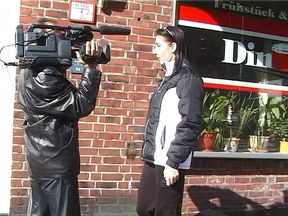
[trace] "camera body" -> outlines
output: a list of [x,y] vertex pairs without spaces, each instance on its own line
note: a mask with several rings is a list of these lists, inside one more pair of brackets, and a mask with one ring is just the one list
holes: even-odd
[[16,58],[18,62],[17,65],[21,68],[25,68],[41,66],[45,65],[66,66],[68,67],[72,65],[72,58],[76,58],[76,51],[79,51],[84,61],[97,64],[107,64],[110,60],[110,46],[107,44],[101,46],[100,50],[103,52],[98,56],[90,56],[85,54],[85,43],[93,38],[92,28],[88,26],[76,26],[72,27],[70,26],[66,27],[47,25],[36,24],[30,26],[30,28],[25,32],[22,25],[18,25],[16,29],[15,39],[16,41]]
[[18,59],[18,64],[20,68],[24,68],[29,67],[43,65],[58,65],[69,66],[72,64],[71,51],[71,41],[68,39],[58,37],[54,34],[45,35],[43,32],[36,32],[30,31],[24,32],[22,26],[18,25],[16,29],[16,59]]

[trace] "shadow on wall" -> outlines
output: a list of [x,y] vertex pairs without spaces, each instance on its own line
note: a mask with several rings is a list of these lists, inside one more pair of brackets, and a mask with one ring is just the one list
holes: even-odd
[[200,212],[196,216],[288,216],[288,191],[283,191],[283,195],[284,199],[283,203],[274,203],[273,205],[265,207],[259,204],[228,189],[224,189],[212,187],[204,186],[191,186],[186,189],[191,199],[196,206]]
[[127,9],[128,5],[127,0],[105,0],[103,6],[102,11],[107,15],[111,15],[113,11],[122,12],[125,10],[123,9]]

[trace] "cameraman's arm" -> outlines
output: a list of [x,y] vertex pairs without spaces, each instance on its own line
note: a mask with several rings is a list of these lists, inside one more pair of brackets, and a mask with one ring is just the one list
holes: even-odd
[[76,119],[88,115],[95,108],[96,100],[99,89],[101,77],[101,72],[94,68],[86,67],[78,88],[68,81],[62,73],[54,67],[48,67],[38,72],[36,72],[28,68],[20,72],[19,81],[19,88],[18,101],[24,109],[25,108],[28,112],[36,113],[39,115],[51,115]]
[[[94,96],[97,96],[99,89],[101,78],[101,72],[97,70],[96,69],[97,65],[93,60],[92,62],[86,61],[83,60],[80,55],[79,52],[76,52],[77,57],[79,62],[80,62],[84,65],[85,69],[82,79],[82,80],[78,89],[78,97],[76,97],[80,100],[79,103],[78,104],[85,106],[83,107],[78,107],[82,112],[81,111],[80,117],[88,115],[94,108],[95,106],[96,101],[96,97],[94,101],[92,98]],[[102,50],[99,50],[100,48],[95,40],[90,40],[92,41],[87,41],[86,44],[85,54],[93,57],[101,55]],[[90,95],[91,96],[92,96],[91,100],[87,97],[85,102],[85,96],[89,95],[89,91],[90,92],[93,92],[93,88],[95,92],[95,88],[96,86],[96,91],[94,95]],[[84,99],[85,103],[81,103]],[[88,88],[92,88],[91,90]]]
[[[99,89],[101,78],[101,72],[96,69],[97,65],[90,62],[85,62],[80,58],[85,67],[79,87],[77,88],[66,79],[65,77],[57,68],[48,66],[41,71],[37,72],[30,69],[27,69],[21,73],[23,76],[20,87],[19,101],[22,106],[36,113],[46,115],[52,115],[66,117],[74,119],[88,115],[95,108],[96,100]],[[97,56],[97,45],[94,41],[86,43],[86,55],[92,56]]]

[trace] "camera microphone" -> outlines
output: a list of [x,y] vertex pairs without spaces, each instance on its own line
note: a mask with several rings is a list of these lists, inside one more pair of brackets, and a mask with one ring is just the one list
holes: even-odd
[[99,27],[88,26],[78,25],[73,25],[69,27],[74,30],[78,30],[86,32],[95,31],[93,32],[98,32],[103,35],[130,35],[131,31],[131,29],[129,28],[124,28],[116,26],[113,26],[103,25]]
[[115,26],[100,26],[99,28],[99,32],[103,35],[110,35],[108,34],[115,35],[130,35],[131,31],[131,30],[127,28],[123,28]]

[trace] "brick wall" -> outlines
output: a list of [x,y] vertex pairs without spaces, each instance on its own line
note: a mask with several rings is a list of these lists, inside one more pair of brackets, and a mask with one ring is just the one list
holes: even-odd
[[[143,132],[150,95],[156,85],[161,73],[160,68],[152,53],[152,47],[154,42],[153,33],[155,29],[172,22],[173,2],[165,0],[128,0],[126,8],[122,8],[123,4],[115,2],[97,13],[97,24],[109,24],[131,27],[133,33],[129,36],[106,36],[94,35],[100,40],[104,39],[110,41],[112,48],[112,58],[109,64],[99,66],[103,72],[101,88],[95,109],[88,117],[82,118],[79,124],[80,132],[81,173],[79,179],[82,211],[84,215],[110,216],[117,215],[130,216],[135,214],[137,187],[142,167],[142,163],[139,159],[142,143]],[[186,186],[184,195],[183,212],[188,215],[193,215],[221,205],[228,211],[256,207],[261,210],[265,206],[270,207],[277,204],[282,207],[287,201],[287,187],[288,173],[286,161],[260,160],[253,160],[195,159],[194,167],[186,178]],[[30,186],[25,159],[25,149],[22,126],[23,120],[23,114],[16,102],[15,105],[12,179],[11,202],[11,216],[18,215],[25,215],[28,199],[28,191]],[[57,18],[59,24],[65,25],[70,24],[68,20],[69,0],[22,0],[20,23],[27,25],[35,21],[38,17],[43,16]],[[128,145],[136,148],[136,158],[126,157]],[[69,79],[77,85],[80,75],[69,74]]]
[[252,159],[228,159],[194,158],[193,168],[189,172],[186,178],[186,184],[184,196],[183,209],[185,213],[193,215],[200,211],[204,215],[217,215],[221,212],[231,216],[260,215],[258,216],[266,215],[281,216],[288,215],[288,161],[286,160]]

